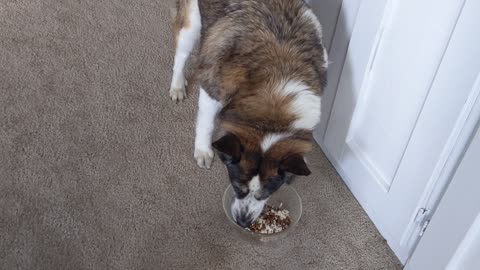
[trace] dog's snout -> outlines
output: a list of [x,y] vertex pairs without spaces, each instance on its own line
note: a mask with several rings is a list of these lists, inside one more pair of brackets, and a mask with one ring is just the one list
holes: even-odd
[[251,225],[252,221],[252,219],[247,215],[240,215],[236,217],[236,221],[238,225],[244,228],[246,228]]
[[236,198],[232,206],[232,215],[234,218],[236,223],[241,227],[246,228],[249,226],[260,216],[266,200],[258,200],[254,197],[253,193],[249,193],[245,198],[241,199]]

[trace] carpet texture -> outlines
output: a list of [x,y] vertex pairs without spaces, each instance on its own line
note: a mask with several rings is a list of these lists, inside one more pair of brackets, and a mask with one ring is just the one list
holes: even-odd
[[271,247],[255,246],[237,239],[226,222],[222,208],[221,196],[228,183],[225,168],[216,160],[212,170],[199,170],[193,160],[194,115],[196,108],[196,89],[190,88],[188,99],[180,105],[169,101],[168,91],[174,50],[170,23],[174,0],[89,0],[67,1],[43,0],[2,0],[0,7],[0,269],[330,269],[400,269],[400,264],[318,147],[309,156],[311,176],[297,180],[294,185],[303,198],[304,213],[295,234]]

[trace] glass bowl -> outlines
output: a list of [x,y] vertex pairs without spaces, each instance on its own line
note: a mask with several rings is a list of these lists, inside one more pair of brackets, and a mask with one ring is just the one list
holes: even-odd
[[284,184],[280,189],[273,193],[266,204],[276,207],[281,206],[282,209],[286,209],[290,212],[291,223],[289,227],[281,232],[272,234],[262,234],[249,231],[236,224],[232,216],[231,207],[235,198],[235,194],[232,186],[230,184],[225,191],[223,197],[223,208],[229,223],[231,223],[232,231],[244,240],[254,243],[265,243],[284,238],[293,232],[302,214],[302,209],[301,198],[293,187]]

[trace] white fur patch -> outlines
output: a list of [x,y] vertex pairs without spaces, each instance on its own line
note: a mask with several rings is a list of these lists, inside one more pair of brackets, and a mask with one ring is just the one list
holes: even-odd
[[216,115],[222,106],[220,102],[210,97],[203,88],[200,88],[198,107],[195,144],[196,148],[201,149],[209,149],[211,146],[211,138],[214,128],[215,119]]
[[250,193],[255,193],[261,189],[260,179],[258,175],[256,175],[251,179],[249,183],[249,187]]
[[328,60],[328,53],[325,47],[323,47],[323,55],[324,61],[323,68],[328,68],[329,63]]
[[[199,9],[197,0],[193,0],[189,4],[192,6],[188,9],[190,12],[188,16],[190,23],[190,27],[187,28],[183,28],[179,31],[174,61],[173,72],[171,86],[171,91],[178,92],[185,92],[185,82],[184,69],[186,62],[192,51],[195,45],[198,41],[200,37],[201,31],[201,17]],[[170,93],[173,94],[178,94],[183,95],[186,93]],[[177,99],[177,96],[173,97],[171,98]],[[183,99],[182,95],[179,99]]]
[[313,23],[317,31],[317,34],[321,41],[323,36],[322,32],[322,28],[320,23],[317,17],[311,9],[307,9],[303,14],[303,16]]
[[216,115],[222,107],[222,104],[218,101],[210,97],[203,88],[200,88],[200,92],[199,96],[196,128],[195,145],[195,159],[197,160],[197,164],[201,167],[205,167],[209,168],[211,164],[213,157],[213,151],[211,145],[212,134],[214,130],[215,123],[215,119]]
[[321,98],[310,91],[306,92],[306,91],[301,94],[296,96],[296,97],[291,104],[291,110],[297,115],[298,119],[294,121],[293,126],[296,129],[302,129],[313,130],[315,126],[319,123],[321,114]]
[[263,209],[267,200],[258,200],[254,198],[255,197],[250,194],[245,197],[246,198],[240,199],[235,198],[234,202],[232,205],[232,215],[236,222],[239,216],[243,213],[247,216],[250,217],[251,221],[252,222],[258,218],[262,212]]
[[270,133],[272,134],[267,134],[263,139],[261,143],[261,148],[263,152],[265,152],[269,149],[276,143],[281,140],[290,136],[292,135],[289,133]]
[[312,130],[320,120],[321,108],[321,98],[311,91],[308,86],[301,82],[297,81],[288,81],[284,86],[280,88],[279,92],[283,95],[288,96],[294,96],[293,100],[290,104],[290,111],[295,114],[297,118],[294,122],[292,126],[295,129],[303,129]]

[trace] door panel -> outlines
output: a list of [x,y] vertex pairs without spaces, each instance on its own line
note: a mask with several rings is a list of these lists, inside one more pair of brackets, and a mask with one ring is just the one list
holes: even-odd
[[[392,0],[389,7],[384,13],[384,20],[380,30],[379,44],[371,63],[371,68],[361,90],[362,99],[358,102],[352,115],[352,120],[347,138],[347,145],[372,173],[376,180],[385,191],[389,190],[394,178],[424,103],[448,42],[453,27],[456,21],[457,14],[447,14],[451,19],[443,19],[439,23],[440,15],[425,17],[425,10],[419,5],[414,6],[407,4],[395,5]],[[395,17],[388,15],[395,7]],[[451,7],[459,6],[450,4]],[[420,20],[422,24],[418,25]]]

